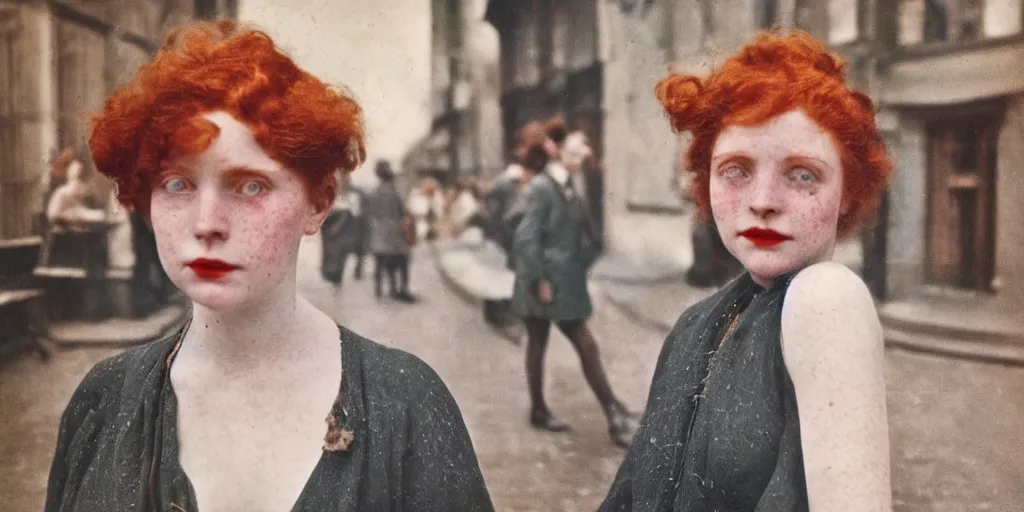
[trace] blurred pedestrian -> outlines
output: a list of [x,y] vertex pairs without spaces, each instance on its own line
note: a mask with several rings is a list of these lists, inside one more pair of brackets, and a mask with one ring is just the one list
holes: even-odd
[[624,447],[630,444],[635,426],[634,417],[614,394],[601,361],[597,343],[586,322],[593,312],[587,286],[588,261],[593,257],[586,254],[582,206],[572,188],[568,169],[547,165],[550,157],[544,141],[533,141],[525,152],[528,157],[522,164],[524,168],[536,167],[544,170],[535,175],[526,186],[523,214],[516,229],[512,248],[515,273],[513,309],[524,321],[528,334],[526,360],[527,378],[531,404],[529,420],[535,428],[556,432],[567,431],[569,426],[555,418],[546,403],[543,391],[544,362],[551,324],[555,324],[571,341],[579,355],[586,379],[597,397],[606,416],[609,434],[614,443]]
[[351,255],[355,259],[354,278],[362,279],[364,257],[368,243],[366,216],[363,211],[365,199],[365,194],[351,183],[351,177],[346,173],[338,173],[337,179],[338,183],[337,193],[332,207],[321,228],[322,252],[321,272],[323,277],[337,289],[341,288],[347,261]]
[[[409,269],[411,246],[408,227],[413,226],[412,233],[415,227],[406,211],[404,203],[395,186],[395,174],[389,162],[381,160],[376,163],[375,173],[379,181],[378,187],[367,197],[366,214],[369,222],[370,236],[370,249],[375,259],[374,282],[375,297],[382,298],[384,291],[384,281],[387,280],[391,297],[399,301],[411,303],[417,301],[411,293],[409,285]],[[407,225],[403,231],[403,224]]]

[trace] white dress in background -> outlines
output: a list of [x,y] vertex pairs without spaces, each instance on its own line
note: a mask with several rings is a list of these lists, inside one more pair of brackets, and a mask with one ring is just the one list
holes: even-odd
[[117,201],[116,197],[112,191],[107,212],[108,218],[111,222],[115,222],[116,226],[108,234],[108,264],[110,269],[132,269],[135,263],[135,255],[133,247],[132,229],[128,211]]

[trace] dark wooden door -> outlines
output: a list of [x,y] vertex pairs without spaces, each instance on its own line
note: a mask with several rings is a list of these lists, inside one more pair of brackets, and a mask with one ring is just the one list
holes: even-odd
[[926,281],[933,284],[983,291],[989,291],[994,272],[996,147],[1001,116],[999,112],[981,110],[959,116],[933,121],[928,124],[928,156],[929,190],[928,207]]

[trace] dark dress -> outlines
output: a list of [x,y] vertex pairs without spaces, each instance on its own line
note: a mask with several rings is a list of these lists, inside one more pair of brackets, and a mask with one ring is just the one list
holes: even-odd
[[[746,272],[718,292],[684,312],[669,335],[660,354],[641,425],[600,511],[755,512],[791,512],[808,510],[798,414],[794,389],[783,360],[781,349],[781,309],[793,273],[777,278],[771,289],[764,290]],[[734,318],[733,329],[719,349],[719,343]]]
[[[454,511],[493,511],[471,441],[457,405],[446,386],[430,367],[412,354],[382,346],[341,328],[340,346],[343,368],[338,401],[330,413],[338,426],[333,433],[352,434],[351,442],[336,442],[331,451],[325,450],[292,511]],[[179,462],[177,430],[177,404],[167,369],[180,332],[98,363],[82,382],[64,412],[48,485],[45,511],[88,511],[141,510],[189,512],[199,511],[192,488]]]

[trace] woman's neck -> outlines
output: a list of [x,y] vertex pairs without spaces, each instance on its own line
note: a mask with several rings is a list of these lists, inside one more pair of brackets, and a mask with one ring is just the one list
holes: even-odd
[[337,350],[336,346],[323,348],[321,336],[316,335],[326,327],[333,327],[333,321],[307,301],[298,296],[294,287],[283,286],[257,303],[227,312],[214,311],[194,303],[192,320],[175,360],[179,363],[214,369],[223,375],[247,373],[268,366],[281,367],[320,356],[322,350]]

